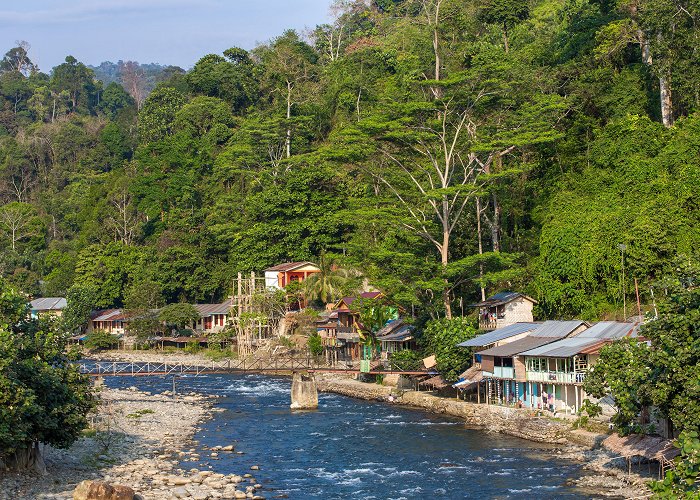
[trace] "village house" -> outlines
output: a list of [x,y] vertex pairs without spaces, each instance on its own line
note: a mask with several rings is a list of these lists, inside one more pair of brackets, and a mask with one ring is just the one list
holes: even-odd
[[88,332],[100,330],[114,335],[121,336],[127,332],[127,327],[129,319],[121,309],[108,309],[94,312],[88,326]]
[[292,262],[290,263],[282,263],[264,270],[265,280],[265,284],[267,288],[282,289],[286,287],[289,283],[296,282],[303,282],[309,275],[320,272],[320,268],[311,262]]
[[639,324],[635,323],[609,322],[599,322],[574,337],[566,338],[521,352],[518,357],[524,360],[527,384],[526,392],[542,394],[541,400],[530,400],[525,403],[530,407],[544,408],[554,411],[577,412],[586,397],[582,387],[586,374],[595,363],[602,347],[616,340],[627,337],[636,337]]
[[62,297],[46,297],[32,300],[30,304],[31,314],[32,319],[44,315],[61,316],[63,311],[67,305],[66,299]]
[[[539,327],[542,323],[528,322],[520,322],[484,333],[459,344],[458,347],[469,348],[477,350],[481,350],[506,344],[520,339],[526,336]],[[458,381],[452,386],[461,391],[469,391],[474,384],[480,384],[483,378],[483,372],[481,368],[481,356],[475,356],[474,361],[471,367],[461,374]],[[480,385],[477,388],[477,402],[480,402]]]
[[405,350],[415,349],[416,345],[414,334],[414,326],[405,324],[402,318],[390,321],[376,333],[377,339],[380,343],[380,355],[382,360],[389,360],[393,353]]
[[484,301],[471,305],[479,308],[479,330],[493,330],[520,322],[533,322],[533,307],[537,301],[521,293],[513,292],[501,292],[490,297]]
[[192,304],[200,315],[200,319],[192,325],[192,330],[198,333],[206,333],[204,334],[218,333],[226,328],[231,308],[230,303],[227,302],[218,304]]
[[334,363],[340,361],[355,361],[361,359],[360,338],[360,328],[358,322],[357,312],[350,307],[359,298],[365,300],[374,300],[384,296],[379,292],[364,292],[355,297],[344,297],[337,302],[327,318],[321,320],[317,327],[317,331],[322,340],[325,357]]
[[[264,270],[264,275],[265,287],[269,290],[282,290],[290,284],[296,282],[301,283],[307,279],[310,275],[320,272],[320,268],[311,262],[300,262],[282,263]],[[290,311],[301,310],[307,306],[305,299],[300,298],[287,306]]]
[[518,354],[551,343],[564,338],[575,336],[587,329],[589,325],[585,322],[578,320],[570,321],[546,321],[520,339],[475,353],[474,357],[475,363],[480,363],[482,374],[484,380],[486,401],[494,401],[501,403],[531,406],[535,405],[541,396],[538,385],[527,384],[525,364]]

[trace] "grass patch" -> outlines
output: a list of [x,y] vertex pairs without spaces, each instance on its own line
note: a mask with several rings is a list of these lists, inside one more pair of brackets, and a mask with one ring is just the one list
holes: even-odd
[[135,419],[140,418],[145,415],[147,414],[151,414],[155,413],[154,410],[148,409],[143,409],[141,410],[137,410],[136,412],[129,414],[126,415],[126,418],[130,418]]
[[202,354],[207,358],[216,361],[235,358],[235,353],[229,350],[217,349],[206,349]]
[[97,432],[97,430],[93,428],[86,428],[88,429],[83,429],[81,433],[83,437],[88,438],[92,438],[96,436]]

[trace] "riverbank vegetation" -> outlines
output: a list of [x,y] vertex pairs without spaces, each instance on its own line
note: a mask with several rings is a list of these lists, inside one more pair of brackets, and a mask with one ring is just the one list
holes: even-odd
[[77,358],[67,353],[67,336],[57,329],[55,324],[49,319],[33,319],[29,317],[29,307],[25,298],[0,278],[0,471],[6,466],[12,469],[35,469],[42,472],[44,467],[39,446],[46,444],[58,448],[66,448],[76,441],[88,424],[88,414],[96,406],[96,400],[86,376],[80,374],[77,366],[71,363]]

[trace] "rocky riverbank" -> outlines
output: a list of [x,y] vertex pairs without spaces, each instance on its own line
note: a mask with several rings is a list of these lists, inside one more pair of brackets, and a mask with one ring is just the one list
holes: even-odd
[[[249,471],[227,475],[214,473],[210,470],[182,469],[178,465],[183,461],[199,461],[203,459],[196,452],[196,443],[192,440],[198,425],[216,411],[212,406],[213,398],[194,394],[180,395],[175,399],[168,393],[151,395],[132,389],[120,390],[102,388],[100,392],[102,403],[95,419],[95,427],[68,450],[45,449],[48,476],[39,476],[27,474],[0,473],[0,500],[36,499],[72,499],[75,487],[81,480],[90,479],[131,486],[143,500],[175,499],[264,498],[257,493],[261,487]],[[236,453],[231,443],[200,451],[208,454],[208,460],[216,460],[221,453]],[[259,470],[258,464],[248,464],[252,470]]]

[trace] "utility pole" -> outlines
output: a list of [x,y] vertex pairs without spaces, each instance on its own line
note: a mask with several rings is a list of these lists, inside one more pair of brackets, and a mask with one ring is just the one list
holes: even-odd
[[622,285],[623,307],[623,321],[626,321],[627,316],[626,311],[625,276],[625,268],[624,253],[627,247],[625,244],[621,243],[618,246],[621,252],[622,276]]

